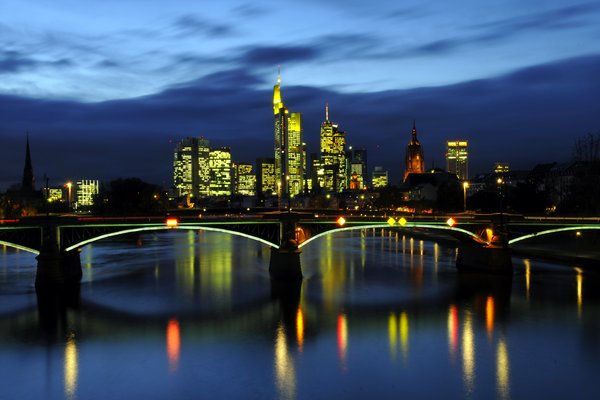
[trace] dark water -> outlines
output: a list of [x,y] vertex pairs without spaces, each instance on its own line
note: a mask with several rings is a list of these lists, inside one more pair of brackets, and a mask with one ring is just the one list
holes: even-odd
[[65,312],[48,313],[45,307],[39,308],[34,288],[35,262],[33,256],[4,249],[0,256],[0,399],[197,399],[201,398],[284,399],[362,399],[366,398],[483,399],[596,399],[600,374],[600,306],[597,274],[570,266],[515,259],[516,275],[511,278],[459,276],[454,267],[455,249],[391,233],[371,230],[323,237],[305,247],[301,256],[305,279],[301,285],[272,286],[268,272],[270,250],[262,244],[220,233],[170,232],[96,243],[85,248],[81,255],[84,273],[79,297],[69,298]]

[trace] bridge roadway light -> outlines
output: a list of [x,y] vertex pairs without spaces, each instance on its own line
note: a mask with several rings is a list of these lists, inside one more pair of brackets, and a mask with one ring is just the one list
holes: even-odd
[[346,221],[344,217],[340,216],[336,221],[337,224],[341,227],[345,225]]
[[451,216],[446,222],[448,226],[453,227],[456,223],[456,222]]
[[166,225],[169,227],[173,228],[178,226],[178,219],[176,218],[171,217],[166,219]]
[[463,187],[463,196],[464,194],[463,201],[463,208],[465,212],[467,209],[467,203],[466,205],[467,197],[467,190],[469,187],[469,183],[468,181],[464,181],[462,185]]

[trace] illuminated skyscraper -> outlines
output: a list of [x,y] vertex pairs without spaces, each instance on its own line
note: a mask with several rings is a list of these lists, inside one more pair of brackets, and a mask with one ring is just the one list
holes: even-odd
[[424,173],[425,170],[424,165],[423,149],[417,137],[417,133],[415,121],[413,121],[412,137],[407,147],[405,160],[406,166],[404,177],[404,181],[406,181],[407,176],[412,173]]
[[257,184],[256,187],[257,193],[268,196],[277,194],[276,187],[277,187],[275,179],[275,160],[272,158],[258,158],[256,162],[257,171],[256,180]]
[[256,176],[253,172],[253,165],[249,163],[238,163],[233,165],[234,175],[234,193],[239,195],[246,196],[254,196],[256,193]]
[[348,152],[349,170],[349,189],[354,190],[364,189],[368,184],[367,173],[367,149],[354,149],[350,147]]
[[276,184],[281,183],[282,195],[286,196],[288,193],[293,196],[302,193],[304,189],[304,181],[305,165],[302,136],[302,114],[294,112],[290,114],[282,100],[280,86],[280,74],[278,74],[277,84],[274,85],[273,96],[274,126],[274,134],[275,176]]
[[210,185],[209,152],[210,151],[208,139],[188,137],[179,142],[174,152],[174,161],[173,165],[174,171],[174,187],[176,196],[204,197],[209,195]]
[[210,196],[227,196],[231,195],[232,180],[231,179],[231,155],[230,148],[226,147],[222,147],[217,149],[211,149],[209,157],[210,179]]
[[338,125],[331,122],[328,117],[328,105],[326,105],[326,118],[321,125],[320,134],[320,144],[321,156],[320,167],[323,171],[319,181],[321,187],[328,192],[340,192],[347,188],[348,178],[346,168],[346,141],[345,132],[339,130]]
[[464,181],[468,179],[468,142],[465,140],[459,140],[455,141],[447,141],[446,164],[447,168],[447,172],[452,173],[457,175],[459,179]]

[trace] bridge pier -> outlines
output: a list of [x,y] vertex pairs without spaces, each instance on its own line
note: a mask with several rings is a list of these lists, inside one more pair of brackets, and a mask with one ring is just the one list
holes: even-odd
[[45,288],[55,286],[69,285],[75,283],[78,285],[82,276],[81,264],[78,249],[67,253],[61,249],[60,227],[56,224],[49,223],[42,226],[42,235],[40,253],[36,258],[37,260],[36,283],[35,281],[36,288]]
[[298,243],[296,237],[296,230],[299,217],[296,213],[280,213],[281,222],[280,225],[280,245],[279,249],[271,248],[271,255],[269,269],[271,278],[275,280],[290,281],[297,281],[303,279],[301,268],[300,255],[301,251],[298,247]]
[[505,234],[501,234],[493,237],[489,245],[482,246],[476,243],[468,244],[461,244],[458,249],[456,264],[458,270],[462,272],[475,272],[496,274],[513,275],[512,256]]

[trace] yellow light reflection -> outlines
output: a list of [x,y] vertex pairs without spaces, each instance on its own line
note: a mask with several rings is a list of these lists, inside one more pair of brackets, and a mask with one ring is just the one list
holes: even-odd
[[181,345],[181,336],[179,323],[176,319],[171,319],[168,323],[166,334],[166,339],[167,351],[169,367],[169,372],[174,373],[177,369],[180,357]]
[[488,338],[491,338],[493,333],[494,328],[495,310],[494,299],[492,296],[488,296],[486,302],[486,329],[488,334]]
[[583,301],[583,271],[579,268],[575,268],[575,269],[577,273],[576,277],[577,297],[577,302],[578,312],[581,313]]
[[529,258],[524,260],[525,268],[525,274],[526,292],[526,296],[529,300],[530,291],[531,273],[531,266]]
[[337,336],[338,350],[342,369],[345,369],[345,365],[347,352],[348,339],[347,320],[346,314],[341,313],[343,314],[339,314],[337,321]]
[[466,391],[469,396],[473,393],[475,380],[475,344],[472,317],[468,311],[465,316],[465,320],[463,325],[462,346],[463,377],[463,379]]
[[397,326],[398,324],[396,315],[392,311],[388,318],[388,329],[389,345],[390,355],[393,360],[396,356],[397,344]]
[[459,333],[459,325],[458,310],[455,304],[450,306],[448,314],[448,338],[449,350],[451,359],[454,363],[458,347]]
[[300,352],[302,352],[304,339],[304,318],[303,313],[301,308],[299,307],[297,312],[296,321],[296,330],[298,347]]
[[497,396],[500,399],[510,399],[510,366],[509,357],[506,344],[504,338],[501,338],[499,341],[497,346],[496,363]]
[[402,353],[404,358],[406,358],[408,354],[409,346],[409,325],[408,316],[406,312],[402,312],[400,315],[399,327],[400,335],[400,341]]
[[78,356],[77,343],[75,338],[75,334],[71,332],[68,337],[65,347],[64,360],[64,389],[66,398],[71,399],[75,398],[76,388],[77,390],[78,372]]
[[280,323],[276,332],[275,348],[274,355],[275,357],[274,362],[276,382],[276,386],[279,392],[280,398],[287,399],[292,399],[296,397],[296,375],[294,363],[292,358],[288,351],[285,329],[282,322]]

